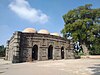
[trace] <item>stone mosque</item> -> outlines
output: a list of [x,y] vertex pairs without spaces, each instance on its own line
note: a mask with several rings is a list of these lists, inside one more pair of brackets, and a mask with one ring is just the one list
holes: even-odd
[[27,28],[22,31],[18,31],[14,32],[12,38],[11,36],[10,40],[7,41],[6,54],[6,59],[10,61],[12,61],[12,63],[28,62],[38,61],[49,60],[53,60],[68,59],[74,58],[73,48],[73,44],[71,41],[69,44],[69,40],[65,39],[62,37],[57,33],[51,33],[48,31],[44,29],[42,29],[38,31],[35,30],[37,29],[31,28]]

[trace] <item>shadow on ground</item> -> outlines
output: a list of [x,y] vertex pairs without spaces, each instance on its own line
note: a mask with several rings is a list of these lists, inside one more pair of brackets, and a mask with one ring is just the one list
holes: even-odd
[[87,67],[92,70],[93,74],[91,75],[100,75],[100,64],[96,64],[92,67]]
[[1,71],[3,72],[0,72],[0,74],[3,73],[5,73],[5,71]]

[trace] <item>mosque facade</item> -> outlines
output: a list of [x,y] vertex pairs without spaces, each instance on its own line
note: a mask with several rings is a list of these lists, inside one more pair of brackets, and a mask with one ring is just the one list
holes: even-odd
[[45,29],[41,29],[41,30],[37,32],[34,28],[28,28],[24,29],[21,33],[21,31],[17,31],[14,33],[13,34],[13,35],[10,40],[7,41],[6,54],[6,59],[13,62],[13,63],[26,62],[30,62],[38,60],[42,61],[43,60],[53,60],[68,59],[74,58],[73,48],[73,44],[71,41],[69,44],[69,41],[60,36],[58,33],[50,33],[46,30]]

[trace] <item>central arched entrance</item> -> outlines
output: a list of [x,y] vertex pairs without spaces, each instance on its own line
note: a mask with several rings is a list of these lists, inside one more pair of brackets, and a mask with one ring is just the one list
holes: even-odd
[[64,59],[64,47],[61,47],[61,59]]
[[38,46],[36,45],[34,45],[32,49],[32,61],[35,60],[39,59],[38,58]]
[[48,48],[48,59],[53,59],[53,46],[51,44]]

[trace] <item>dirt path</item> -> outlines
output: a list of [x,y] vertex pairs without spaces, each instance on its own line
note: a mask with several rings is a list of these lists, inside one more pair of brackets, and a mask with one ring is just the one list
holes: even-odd
[[[12,64],[8,62],[1,63],[0,64],[0,75],[100,75],[100,59],[72,59],[70,60],[55,60],[43,61],[39,61],[30,63],[26,63]],[[3,62],[3,60],[1,61]]]

